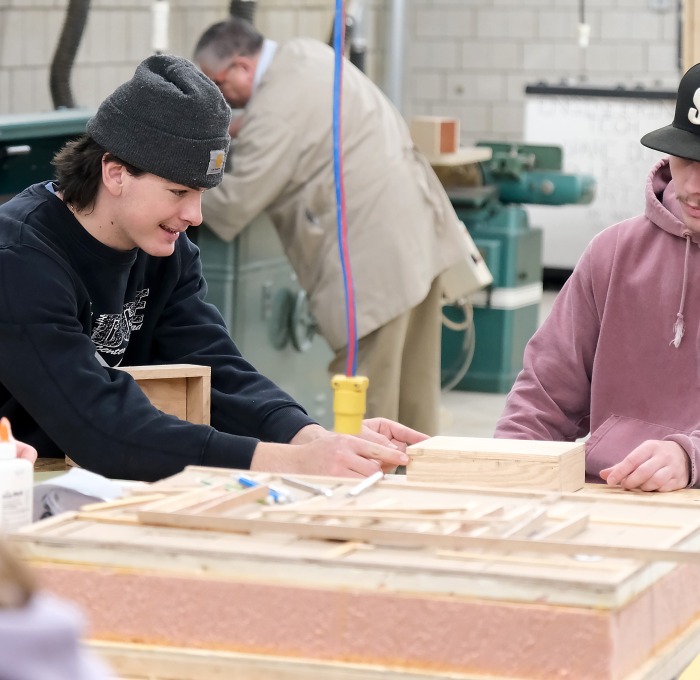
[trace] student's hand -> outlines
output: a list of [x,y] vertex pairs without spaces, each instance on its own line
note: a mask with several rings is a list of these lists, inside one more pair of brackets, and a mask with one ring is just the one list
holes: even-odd
[[429,436],[400,424],[394,421],[383,418],[374,418],[370,419],[365,419],[362,424],[362,431],[359,436],[370,441],[381,444],[385,446],[396,446],[400,451],[405,451],[407,446],[413,444],[426,440]]
[[337,476],[367,477],[381,469],[386,472],[408,462],[408,456],[395,445],[385,445],[356,436],[329,432],[318,426],[308,426],[314,430],[305,428],[288,444],[278,444],[262,442],[257,445],[251,464],[251,470]]
[[16,443],[17,458],[27,459],[33,465],[38,456],[36,449],[30,445],[16,440],[12,435],[11,426],[7,418],[3,417],[2,420],[6,425],[11,442],[12,441]]
[[689,481],[690,463],[687,453],[680,445],[672,441],[647,440],[627,455],[624,459],[614,466],[601,470],[600,477],[612,486],[620,486],[625,489],[638,489],[644,491],[671,491],[687,487]]

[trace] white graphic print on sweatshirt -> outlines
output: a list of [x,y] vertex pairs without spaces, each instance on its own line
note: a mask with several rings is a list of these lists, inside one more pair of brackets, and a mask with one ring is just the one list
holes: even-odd
[[137,292],[134,301],[125,303],[121,314],[99,314],[93,323],[92,339],[96,346],[98,353],[103,356],[110,366],[118,366],[128,344],[131,333],[136,330],[140,329],[143,323],[143,314],[139,314],[146,306],[149,289],[145,289]]

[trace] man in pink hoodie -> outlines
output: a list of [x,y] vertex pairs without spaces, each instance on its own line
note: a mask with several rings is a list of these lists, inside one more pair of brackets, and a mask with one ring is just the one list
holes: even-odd
[[607,228],[593,239],[555,302],[551,314],[525,348],[524,367],[512,389],[495,432],[495,437],[572,441],[591,433],[586,445],[587,480],[647,491],[665,491],[700,486],[700,63],[689,70],[680,81],[673,124],[646,134],[640,143],[670,155],[652,169],[645,189],[646,205],[644,214]]

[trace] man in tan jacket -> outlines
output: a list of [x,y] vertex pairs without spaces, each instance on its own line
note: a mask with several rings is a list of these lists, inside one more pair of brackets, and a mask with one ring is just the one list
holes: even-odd
[[[441,319],[440,274],[468,254],[464,230],[432,168],[414,146],[405,122],[383,93],[360,70],[345,62],[342,91],[342,146],[349,250],[355,290],[359,344],[358,374],[369,376],[368,416],[386,416],[429,434],[436,434],[439,423]],[[206,192],[203,201],[203,219],[220,238],[231,240],[260,212],[267,212],[277,229],[287,255],[308,298],[322,334],[336,354],[328,369],[335,374],[344,372],[348,344],[342,274],[337,236],[333,162],[332,115],[334,52],[326,45],[313,39],[294,39],[279,45],[262,37],[247,21],[233,19],[210,26],[195,47],[195,63],[218,85],[230,105],[245,110],[230,132],[238,138],[232,153],[232,167],[218,188]]]

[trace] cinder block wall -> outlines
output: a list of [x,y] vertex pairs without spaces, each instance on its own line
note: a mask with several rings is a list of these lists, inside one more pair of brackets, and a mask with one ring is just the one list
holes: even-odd
[[578,45],[579,1],[574,0],[412,0],[411,6],[405,80],[404,114],[444,114],[458,117],[461,122],[462,142],[466,144],[481,139],[517,140],[522,138],[526,85],[542,81],[554,84],[563,81],[572,84],[583,82],[590,85],[657,86],[676,88],[680,75],[677,60],[678,3],[673,0],[585,0],[585,19],[591,28],[589,48],[581,49]]
[[[677,9],[675,0],[585,0],[586,18],[591,27],[590,47],[583,51],[576,43],[579,0],[406,0],[406,41],[402,111],[407,117],[416,114],[441,114],[459,117],[464,145],[483,138],[515,140],[523,137],[524,85],[544,80],[551,83],[584,81],[593,85],[656,86],[676,87],[679,77],[677,62]],[[0,0],[0,114],[50,110],[49,69],[65,14],[68,0]],[[137,63],[151,52],[151,0],[93,0],[89,20],[70,80],[77,104],[92,107],[132,74]],[[303,34],[327,41],[332,25],[334,0],[259,0],[255,22],[262,32],[276,41]],[[170,51],[189,57],[197,37],[210,24],[228,14],[228,0],[171,0]],[[368,75],[382,86],[388,0],[370,0],[367,15]]]
[[[0,0],[0,114],[17,114],[51,110],[53,106],[49,86],[49,69],[65,17],[68,0]],[[71,86],[76,105],[94,107],[118,85],[130,77],[138,63],[152,52],[151,0],[92,0],[88,21],[72,71]],[[300,35],[310,36],[327,41],[332,27],[334,2],[327,0],[258,0],[255,23],[262,32],[273,39],[281,40]],[[210,24],[227,16],[230,3],[226,0],[170,0],[169,52],[190,57],[198,36]]]

